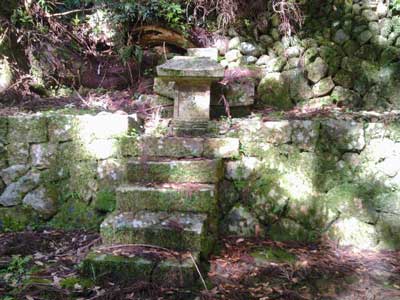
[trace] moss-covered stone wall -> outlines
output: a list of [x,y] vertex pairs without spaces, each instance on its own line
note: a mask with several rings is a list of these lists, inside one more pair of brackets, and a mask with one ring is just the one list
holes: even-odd
[[125,161],[128,157],[137,153],[135,132],[130,129],[135,127],[135,119],[127,115],[103,113],[97,115],[83,114],[46,113],[46,114],[23,115],[0,117],[0,231],[15,230],[47,224],[56,227],[70,228],[81,227],[96,229],[106,213],[113,210],[115,203],[114,189],[125,177]]
[[400,125],[397,121],[385,122],[367,122],[335,119],[264,121],[260,118],[253,118],[233,120],[233,128],[229,134],[240,138],[242,155],[240,159],[226,163],[225,180],[221,186],[223,197],[220,201],[225,213],[223,229],[224,234],[236,234],[248,236],[265,235],[278,240],[289,240],[312,241],[324,237],[332,238],[342,245],[355,245],[362,248],[400,248]]
[[398,109],[400,105],[399,79],[400,71],[400,12],[392,6],[392,1],[358,0],[343,1],[339,0],[309,1],[301,7],[305,14],[305,22],[302,28],[290,36],[283,35],[279,29],[281,25],[279,17],[271,13],[268,18],[268,25],[261,28],[251,22],[242,28],[229,31],[230,37],[229,43],[220,47],[223,55],[221,63],[231,68],[247,67],[258,71],[260,80],[257,91],[257,104],[261,106],[271,106],[281,109],[289,109],[295,106],[319,107],[329,105],[345,106],[354,109],[381,110]]

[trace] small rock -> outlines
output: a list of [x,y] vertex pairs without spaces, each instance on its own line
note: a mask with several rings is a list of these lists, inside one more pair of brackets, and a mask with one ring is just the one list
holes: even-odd
[[250,237],[255,236],[261,228],[262,228],[257,220],[251,213],[248,209],[242,206],[237,206],[232,209],[228,214],[226,221],[224,222],[226,225],[226,229],[227,233],[232,234],[239,236]]
[[372,34],[375,35],[379,34],[380,30],[380,26],[379,26],[378,22],[370,22],[368,25],[368,27]]
[[40,181],[40,174],[32,171],[22,177],[17,181],[10,184],[7,187],[0,197],[0,205],[7,206],[14,206],[20,204],[23,198],[27,193],[35,188],[39,185]]
[[301,49],[299,47],[295,46],[291,47],[290,47],[286,49],[285,53],[288,58],[299,57],[301,53]]
[[267,55],[261,55],[263,56],[259,56],[261,57],[257,60],[256,65],[266,65],[271,59],[271,57]]
[[54,200],[47,195],[47,192],[45,188],[41,187],[28,193],[23,199],[23,204],[24,204],[31,207],[36,211],[41,214],[47,217],[49,217],[55,214],[56,210]]
[[240,45],[240,49],[242,54],[249,56],[255,56],[257,57],[261,55],[260,50],[258,47],[250,43],[246,42],[242,42]]
[[315,83],[319,81],[321,78],[325,77],[328,71],[328,66],[322,58],[318,57],[314,62],[308,65],[306,69],[307,71],[307,76],[311,81]]
[[372,10],[366,9],[368,10],[363,10],[362,13],[362,17],[363,17],[368,21],[375,21],[379,20],[379,18],[378,13]]
[[349,40],[350,39],[349,35],[344,32],[344,30],[340,29],[335,33],[335,34],[333,38],[334,42],[338,44],[342,44]]
[[383,16],[384,18],[387,14],[389,9],[388,6],[381,1],[378,4],[376,11],[377,15],[382,18]]
[[362,32],[361,33],[358,37],[358,39],[361,45],[365,44],[366,43],[372,38],[373,34],[368,30],[366,30]]
[[360,15],[361,11],[361,7],[358,3],[354,3],[356,4],[353,4],[352,10],[354,15]]
[[313,86],[313,92],[315,97],[318,97],[326,95],[330,93],[335,86],[333,81],[331,77],[328,77],[321,80]]
[[236,50],[231,50],[226,53],[225,58],[226,59],[228,63],[233,62],[239,59],[243,56],[239,50],[235,49]]
[[252,56],[246,56],[242,57],[242,62],[245,64],[252,64],[256,63],[258,59],[256,58],[258,57]]
[[260,44],[265,48],[271,47],[273,45],[274,41],[272,37],[268,35],[261,35],[259,39],[260,40]]
[[17,165],[13,165],[7,168],[0,171],[0,176],[6,185],[8,185],[15,181],[19,178],[27,173],[29,169],[29,166],[24,164],[19,164]]
[[229,50],[238,49],[240,46],[241,41],[240,37],[235,37],[231,39],[228,44],[228,48]]

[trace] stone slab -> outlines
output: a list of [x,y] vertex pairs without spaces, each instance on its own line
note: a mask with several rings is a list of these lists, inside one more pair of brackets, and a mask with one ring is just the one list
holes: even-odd
[[[196,284],[197,278],[194,263],[187,252],[176,258],[170,256],[164,257],[160,256],[159,251],[152,256],[150,252],[151,248],[144,249],[148,255],[138,253],[125,255],[119,254],[115,254],[110,251],[105,251],[100,247],[93,249],[87,256],[83,262],[81,270],[84,276],[95,279],[99,282],[110,280],[114,282],[130,283],[140,281],[149,282],[166,287],[191,287]],[[197,254],[191,254],[196,258]]]
[[214,183],[218,182],[222,175],[223,170],[222,169],[223,165],[221,160],[214,160],[204,159],[202,160],[186,160],[164,161],[147,161],[142,162],[137,160],[130,160],[127,164],[127,177],[129,182],[133,183],[137,182],[152,183],[160,183],[164,182],[177,183],[191,182],[196,183]]
[[202,247],[202,239],[205,232],[205,223],[207,216],[203,214],[189,213],[178,213],[141,211],[136,213],[128,212],[120,213],[118,212],[107,217],[101,225],[100,231],[104,244],[142,244],[153,245],[179,251],[201,251]]
[[161,185],[146,186],[134,185],[123,185],[116,189],[117,197],[117,210],[127,212],[135,212],[143,210],[172,212],[172,211],[205,213],[214,212],[217,207],[217,191],[215,185],[203,184],[182,184],[178,185],[165,184]]
[[169,60],[165,63],[157,67],[157,72],[158,76],[174,78],[183,78],[187,77],[192,79],[197,77],[198,78],[208,78],[212,80],[224,77],[224,67],[213,60],[209,58],[205,57],[193,57],[175,56],[173,59]]
[[161,138],[149,136],[147,137],[143,137],[140,142],[140,155],[150,157],[172,157],[176,158],[185,157],[197,157],[220,158],[227,158],[239,156],[239,139],[233,138],[222,138],[178,137],[171,137]]

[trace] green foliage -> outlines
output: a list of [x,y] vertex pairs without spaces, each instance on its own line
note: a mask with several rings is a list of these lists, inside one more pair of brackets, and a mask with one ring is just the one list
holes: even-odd
[[18,287],[28,278],[30,273],[30,269],[29,264],[32,258],[29,256],[22,257],[18,255],[14,255],[6,268],[0,271],[0,275],[4,278],[7,284],[13,287]]
[[400,0],[392,0],[392,6],[394,10],[399,11],[400,11]]
[[106,189],[105,190],[99,191],[96,198],[95,204],[95,208],[100,211],[108,213],[114,211],[116,203],[115,194],[113,191]]

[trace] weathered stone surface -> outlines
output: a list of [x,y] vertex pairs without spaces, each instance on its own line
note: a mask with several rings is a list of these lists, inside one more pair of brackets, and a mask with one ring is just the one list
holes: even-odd
[[29,144],[27,143],[21,143],[12,141],[12,142],[7,145],[7,156],[8,162],[10,165],[19,164],[27,164],[29,159]]
[[88,144],[92,142],[96,139],[112,139],[128,133],[129,128],[129,116],[127,115],[116,114],[106,113],[100,113],[96,115],[83,115],[77,117],[78,126],[77,131],[79,135],[75,138],[85,144]]
[[0,176],[3,181],[6,185],[8,185],[15,181],[27,173],[29,169],[29,165],[26,165],[22,164],[20,165],[13,165],[5,169],[0,170]]
[[229,63],[233,62],[238,60],[243,56],[239,50],[234,49],[229,51],[225,54],[225,60]]
[[132,160],[127,163],[128,180],[131,182],[144,182],[148,183],[153,182],[172,182],[181,183],[185,182],[204,183],[215,183],[221,178],[222,164],[220,160],[189,160],[167,161],[150,161],[144,162]]
[[379,240],[379,236],[375,227],[375,226],[361,221],[354,217],[348,217],[350,218],[341,219],[335,223],[333,225],[329,232],[330,237],[337,241],[340,246],[352,246],[361,249],[372,249],[377,247]]
[[378,13],[374,11],[366,9],[362,11],[362,16],[368,21],[377,21],[379,18]]
[[49,140],[52,142],[63,142],[72,140],[73,138],[77,136],[77,130],[78,120],[76,116],[70,115],[55,114],[48,117],[48,130]]
[[[197,279],[195,265],[188,253],[184,254],[179,258],[172,257],[159,259],[159,254],[156,259],[152,259],[152,255],[139,255],[143,251],[139,251],[135,255],[123,256],[118,256],[111,252],[108,253],[100,247],[93,250],[85,259],[82,266],[82,273],[89,278],[95,277],[97,281],[110,280],[121,283],[142,282],[150,282],[162,287],[184,287],[191,288],[197,283]],[[198,255],[192,254],[195,258]]]
[[308,84],[308,82],[304,75],[300,70],[296,69],[291,70],[282,72],[281,74],[285,85],[289,87],[290,98],[296,102],[312,98],[313,96],[313,92],[311,88]]
[[32,171],[19,178],[19,180],[8,185],[0,197],[0,205],[7,206],[13,206],[17,205],[21,203],[23,198],[27,193],[35,188],[39,185],[40,181],[40,174]]
[[353,121],[328,120],[321,123],[322,125],[322,131],[321,136],[331,141],[326,143],[333,143],[333,145],[339,149],[351,151],[352,150],[362,150],[365,146],[364,130],[362,123],[357,123]]
[[322,58],[318,57],[317,57],[315,61],[307,66],[307,76],[311,81],[315,83],[317,82],[324,77],[325,77],[328,71],[328,66]]
[[313,89],[314,96],[318,97],[326,95],[330,93],[335,86],[333,81],[331,77],[327,77],[327,78],[322,79],[317,83],[314,85],[312,91]]
[[261,55],[261,49],[257,46],[253,44],[246,42],[242,42],[240,45],[240,50],[242,54],[249,56],[253,56],[257,57]]
[[237,49],[240,47],[241,42],[241,38],[239,37],[233,37],[229,42],[228,48],[230,49],[228,50]]
[[265,67],[263,67],[263,71],[266,75],[269,73],[278,72],[282,71],[282,70],[286,63],[286,61],[284,58],[280,57],[270,57],[263,56],[265,57],[260,57],[260,61],[257,61],[257,64],[260,65],[265,65]]
[[231,235],[241,236],[248,237],[254,237],[257,235],[263,234],[261,225],[248,209],[242,206],[236,206],[229,212],[224,222],[224,230],[226,234]]
[[211,59],[217,61],[218,57],[218,49],[216,48],[188,48],[187,51],[188,56],[201,57],[206,57]]
[[57,145],[55,144],[45,143],[43,144],[33,144],[30,149],[31,163],[34,166],[39,169],[48,168],[55,161],[56,157]]
[[230,107],[245,106],[253,105],[255,98],[255,81],[252,79],[243,79],[236,82],[229,83],[223,88],[223,92],[228,102]]
[[162,184],[150,186],[126,185],[117,188],[117,210],[127,212],[137,212],[143,210],[172,212],[176,211],[187,212],[210,213],[215,213],[217,206],[217,193],[215,185],[201,184]]
[[226,170],[225,177],[228,179],[235,180],[235,181],[248,179],[259,167],[261,163],[261,161],[257,158],[252,157],[248,157],[244,156],[241,160],[234,161],[230,161],[226,163]]
[[262,79],[258,87],[257,92],[262,104],[272,106],[281,109],[289,109],[294,106],[290,99],[288,86],[284,82],[284,80],[281,73],[269,73]]
[[48,217],[50,217],[56,213],[56,208],[54,199],[53,199],[49,196],[47,191],[45,188],[41,187],[34,190],[30,192],[23,198],[22,203],[30,207],[34,210],[36,211],[43,216]]
[[146,136],[140,139],[140,154],[150,157],[200,157],[203,152],[203,144],[204,140],[201,138],[195,138],[173,137],[160,138],[148,136],[147,138]]
[[6,117],[0,116],[0,143],[6,143],[7,139],[8,127],[8,118]]
[[204,141],[204,149],[203,156],[213,158],[226,158],[235,157],[239,156],[239,139],[235,138],[206,138]]
[[358,35],[358,39],[361,45],[365,44],[366,43],[371,39],[373,35],[369,30],[364,30],[366,31],[361,32],[359,36]]
[[155,77],[154,80],[153,89],[156,94],[169,98],[174,99],[177,95],[175,88],[175,82],[167,80],[157,77]]
[[295,121],[291,122],[292,128],[292,135],[291,139],[294,144],[301,149],[310,150],[315,149],[318,137],[319,137],[319,131],[320,123],[317,121],[311,121],[305,120],[307,121]]
[[109,187],[113,187],[122,182],[126,181],[126,165],[125,167],[126,159],[115,159],[114,158],[103,160],[98,162],[97,167],[97,178],[102,188]]
[[104,244],[113,244],[117,243],[124,244],[145,244],[154,245],[180,251],[188,250],[193,251],[202,251],[202,235],[205,234],[205,225],[206,215],[193,213],[180,213],[154,212],[140,211],[142,212],[130,213],[129,212],[113,214],[106,218],[101,225],[100,230]]
[[339,44],[343,44],[351,38],[349,36],[344,30],[340,29],[335,33],[335,34],[333,38],[334,41]]
[[13,141],[20,143],[42,143],[47,141],[47,122],[46,117],[39,115],[32,115],[30,116],[12,116],[8,118],[9,129],[8,130],[8,140]]

